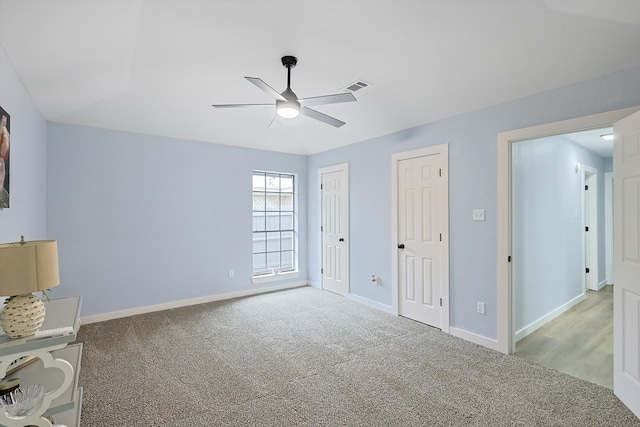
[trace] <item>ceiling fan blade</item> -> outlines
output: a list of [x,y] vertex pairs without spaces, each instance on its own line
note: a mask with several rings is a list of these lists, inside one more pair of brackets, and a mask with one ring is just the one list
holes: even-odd
[[260,78],[250,77],[245,77],[248,81],[252,83],[260,89],[272,97],[277,100],[286,101],[286,100],[282,95],[277,92],[262,80]]
[[278,128],[283,124],[283,120],[284,120],[280,115],[276,114],[271,122],[269,126],[269,128]]
[[308,106],[329,104],[358,101],[351,93],[340,93],[342,94],[337,94],[306,98],[299,99],[300,104],[304,106]]
[[211,105],[215,108],[234,108],[245,107],[264,106],[269,106],[273,107],[275,105],[273,104],[213,104],[215,105]]
[[305,107],[300,108],[300,113],[312,118],[318,120],[335,127],[340,127],[346,123],[330,116],[324,114],[312,109]]

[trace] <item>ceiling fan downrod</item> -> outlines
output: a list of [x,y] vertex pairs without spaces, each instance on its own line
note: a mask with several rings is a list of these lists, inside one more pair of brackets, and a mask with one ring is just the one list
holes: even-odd
[[291,69],[295,67],[297,63],[297,58],[293,56],[283,56],[281,59],[283,66],[287,68],[287,90],[291,90],[290,89]]

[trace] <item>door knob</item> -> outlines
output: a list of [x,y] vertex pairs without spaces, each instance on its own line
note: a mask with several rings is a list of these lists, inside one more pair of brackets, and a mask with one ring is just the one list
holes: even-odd
[[340,238],[339,240],[340,242],[344,242],[344,238]]
[[405,245],[403,244],[398,244],[397,247],[399,249],[404,249],[405,247]]

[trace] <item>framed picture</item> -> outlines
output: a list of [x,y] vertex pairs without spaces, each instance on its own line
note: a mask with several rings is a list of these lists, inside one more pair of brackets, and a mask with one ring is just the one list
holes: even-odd
[[0,208],[9,208],[10,180],[10,167],[9,163],[10,141],[10,115],[0,106]]

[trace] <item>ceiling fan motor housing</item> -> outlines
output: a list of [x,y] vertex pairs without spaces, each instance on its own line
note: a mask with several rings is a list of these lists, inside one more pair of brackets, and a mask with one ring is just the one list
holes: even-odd
[[299,114],[300,108],[300,104],[297,99],[294,93],[289,89],[282,93],[282,96],[286,98],[286,100],[276,100],[276,110],[279,115],[286,118],[291,118],[295,117]]
[[281,93],[281,96],[288,100],[297,101],[297,95],[289,88],[286,89],[286,90]]

